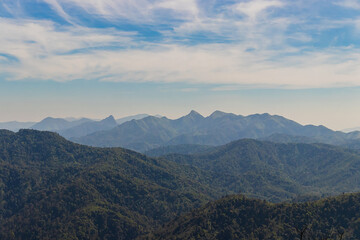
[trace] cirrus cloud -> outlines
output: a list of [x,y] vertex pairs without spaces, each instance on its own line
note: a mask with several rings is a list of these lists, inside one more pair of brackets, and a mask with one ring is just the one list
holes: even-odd
[[[335,29],[343,30],[356,25],[357,20],[344,17],[340,19],[329,19],[323,17],[321,22],[309,22],[304,17],[282,13],[283,9],[293,5],[290,1],[270,0],[233,1],[229,4],[224,4],[217,0],[209,1],[206,7],[202,1],[190,0],[142,0],[138,1],[92,0],[87,1],[73,0],[43,0],[47,5],[70,24],[64,25],[57,23],[51,19],[37,19],[31,16],[0,17],[0,71],[5,75],[7,80],[49,80],[66,82],[77,79],[97,79],[101,81],[156,82],[176,82],[242,85],[262,87],[303,88],[321,87],[360,86],[360,73],[357,67],[360,63],[360,51],[358,46],[351,44],[353,39],[346,39],[343,44],[314,47],[319,36]],[[112,22],[115,26],[87,26],[78,18],[82,13],[93,18],[103,18]],[[125,30],[118,26],[125,19],[131,23]],[[155,42],[150,30],[161,36]],[[347,8],[355,1],[348,1],[343,7]],[[8,62],[6,55],[18,60]],[[4,0],[3,6],[8,6],[8,0]],[[334,1],[333,6],[338,7],[339,3]],[[334,41],[340,38],[334,33]],[[73,14],[75,8],[78,14]]]

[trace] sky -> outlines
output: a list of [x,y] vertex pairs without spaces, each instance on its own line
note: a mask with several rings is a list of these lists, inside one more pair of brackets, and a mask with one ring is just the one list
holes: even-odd
[[360,126],[360,4],[359,0],[205,0],[5,0],[0,0],[0,121],[38,121],[48,116],[59,117],[81,117],[104,118],[111,114],[118,118],[139,113],[158,114],[174,118],[187,114],[193,109],[206,116],[216,110],[245,115],[265,112],[284,116],[303,124],[323,125],[336,130]]

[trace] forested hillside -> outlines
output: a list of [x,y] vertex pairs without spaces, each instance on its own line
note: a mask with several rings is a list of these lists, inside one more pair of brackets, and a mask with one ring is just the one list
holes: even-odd
[[360,155],[355,151],[325,144],[279,143],[266,142],[248,139],[244,139],[221,146],[209,149],[204,153],[190,155],[172,154],[164,156],[164,159],[171,160],[180,164],[200,168],[212,174],[212,177],[206,182],[212,186],[219,186],[237,193],[241,192],[249,196],[263,198],[275,202],[293,198],[303,194],[320,196],[338,194],[344,192],[349,192],[360,191]]
[[[202,153],[190,155],[174,154],[159,158],[151,158],[133,151],[120,148],[96,148],[73,143],[54,133],[31,130],[20,130],[17,134],[3,129],[0,133],[0,239],[133,239],[145,235],[175,218],[222,196],[241,192],[245,195],[277,202],[294,200],[303,201],[341,192],[359,191],[359,180],[360,158],[357,152],[323,144],[279,144],[245,139],[218,147],[208,148]],[[242,200],[252,205],[257,204],[257,209],[288,205],[275,205],[258,200]],[[248,236],[253,229],[246,225],[241,227],[241,235],[233,236]],[[283,231],[281,225],[267,229],[271,235],[273,230]],[[253,234],[260,234],[266,226],[261,224]],[[298,210],[317,213],[307,209],[306,205],[299,205]],[[229,216],[229,225],[237,219],[237,214]],[[212,232],[202,225],[197,231],[207,231],[213,236]],[[194,230],[182,229],[184,236]],[[327,216],[332,219],[337,217],[332,212]],[[165,236],[177,236],[178,233],[170,233]],[[349,206],[344,199],[344,208]],[[350,198],[356,204],[357,198]],[[345,228],[349,225],[339,225]]]
[[29,130],[22,130],[17,133],[2,130],[0,134],[0,239],[132,239],[158,225],[169,221],[179,214],[190,210],[218,196],[213,190],[197,183],[187,176],[196,175],[196,171],[189,168],[180,168],[174,163],[152,159],[140,154],[124,149],[107,149],[93,148],[72,143],[54,133]]
[[230,196],[208,204],[167,224],[161,229],[141,239],[167,239],[176,240],[185,239],[194,240],[199,239],[218,240],[230,240],[234,239],[245,240],[254,239],[303,240],[326,239],[339,240],[360,239],[360,194],[348,194],[312,202],[288,204],[290,203],[273,204],[262,200],[250,199],[241,195],[235,196]]

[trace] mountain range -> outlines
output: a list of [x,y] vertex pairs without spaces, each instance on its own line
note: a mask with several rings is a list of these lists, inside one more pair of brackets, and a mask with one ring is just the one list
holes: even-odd
[[[21,129],[32,129],[44,131],[49,131],[56,132],[67,138],[71,138],[84,136],[98,131],[108,130],[118,125],[131,120],[136,119],[142,119],[151,115],[145,114],[139,114],[137,115],[124,117],[115,120],[112,115],[102,120],[95,120],[87,118],[56,118],[48,117],[44,119],[39,122],[19,122],[15,121],[9,122],[4,122],[0,123],[0,129],[4,129],[16,132]],[[161,117],[159,114],[155,116]]]
[[115,120],[112,115],[102,120],[94,120],[86,118],[77,119],[47,118],[35,124],[14,122],[0,123],[0,127],[16,131],[20,128],[26,128],[56,132],[70,140],[82,144],[101,147],[122,147],[145,153],[153,149],[166,148],[179,149],[179,145],[184,150],[192,146],[219,146],[239,139],[250,138],[282,143],[323,143],[342,146],[347,148],[360,149],[360,131],[355,131],[346,133],[339,131],[334,131],[323,126],[303,125],[278,115],[262,114],[257,114],[246,116],[238,115],[216,111],[206,118],[195,111],[191,111],[188,115],[174,120],[159,116],[150,116],[146,114],[140,114]]
[[277,141],[275,137],[280,137],[280,142],[284,135],[289,136],[286,142],[303,142],[314,142],[338,145],[347,145],[360,139],[360,132],[345,133],[338,131],[334,131],[323,126],[305,125],[305,126],[280,116],[265,114],[257,114],[246,116],[238,115],[216,111],[206,118],[193,110],[189,114],[178,119],[172,120],[165,117],[160,118],[150,116],[142,119],[129,121],[117,126],[112,129],[98,132],[77,138],[71,138],[71,140],[82,144],[103,147],[123,147],[137,151],[144,152],[155,148],[172,145],[187,145],[191,144],[202,145],[211,145],[216,146],[228,143],[232,141],[245,138],[260,139],[265,139],[271,136],[273,141]]

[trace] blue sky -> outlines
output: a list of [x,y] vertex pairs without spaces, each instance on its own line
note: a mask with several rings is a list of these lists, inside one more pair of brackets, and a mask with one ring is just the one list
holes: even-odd
[[0,121],[19,120],[39,120],[45,116],[66,117],[71,116],[78,117],[83,116],[101,118],[111,114],[118,117],[139,113],[162,114],[173,118],[178,117],[194,109],[205,115],[217,109],[244,115],[261,112],[283,115],[305,124],[309,123],[325,125],[335,129],[360,126],[360,115],[357,108],[360,102],[360,0],[306,0],[300,1],[278,0],[136,0],[1,0],[0,8]]

